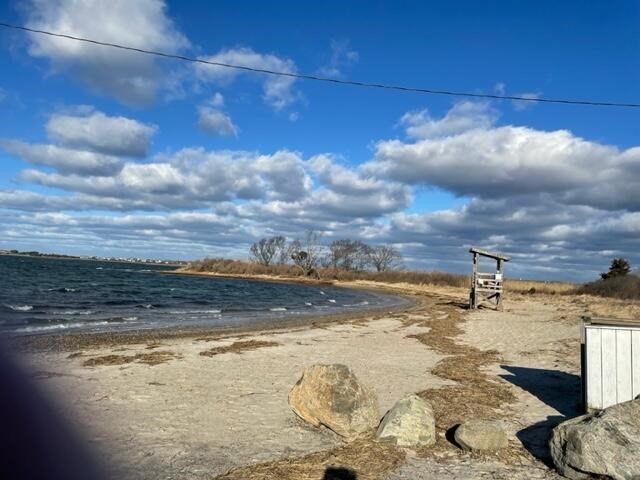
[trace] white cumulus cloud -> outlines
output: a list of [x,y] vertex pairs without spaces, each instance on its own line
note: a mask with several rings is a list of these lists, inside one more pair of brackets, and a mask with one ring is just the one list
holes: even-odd
[[[288,106],[298,99],[298,95],[293,89],[295,78],[256,73],[220,66],[197,64],[195,68],[198,79],[204,83],[211,83],[223,86],[228,85],[241,75],[250,75],[262,81],[264,101],[275,109],[280,110]],[[241,47],[237,48],[224,49],[213,55],[200,57],[207,61],[276,72],[295,73],[297,69],[293,60],[280,57],[276,55],[259,53],[248,47]]]
[[122,167],[122,161],[116,157],[95,152],[76,150],[48,144],[29,144],[18,140],[0,139],[0,148],[13,155],[33,164],[53,167],[61,173],[74,173],[101,176],[108,176],[118,173]]
[[230,136],[237,137],[239,128],[233,122],[230,116],[222,110],[224,103],[224,98],[221,93],[216,92],[210,101],[203,104],[198,107],[198,127],[203,131],[211,135],[222,136]]
[[[108,1],[94,0],[79,1],[75,0],[31,0],[24,9],[27,13],[26,27],[56,32],[144,49],[157,50],[169,53],[177,53],[189,46],[189,41],[176,27],[167,14],[167,4],[161,0],[112,0]],[[29,54],[34,57],[47,59],[54,73],[68,73],[97,93],[110,95],[127,104],[147,104],[153,101],[159,90],[167,86],[166,75],[153,57],[102,46],[98,46],[62,38],[58,38],[32,33],[30,37]]]
[[65,114],[56,114],[52,115],[46,125],[47,135],[51,140],[64,146],[118,156],[143,157],[147,155],[152,136],[157,130],[156,126],[142,123],[135,120],[120,116],[108,116],[98,111],[91,111],[86,114],[69,115]]

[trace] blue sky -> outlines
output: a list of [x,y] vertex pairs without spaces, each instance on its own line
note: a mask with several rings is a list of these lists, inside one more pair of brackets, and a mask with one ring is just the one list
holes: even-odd
[[[374,243],[392,243],[402,250],[408,267],[467,271],[467,247],[474,244],[513,253],[512,272],[519,277],[586,280],[606,268],[611,256],[627,256],[637,265],[640,227],[639,110],[487,101],[277,79],[147,57],[11,31],[0,31],[0,172],[0,248],[29,248],[76,253],[191,258],[207,255],[246,256],[247,245],[262,236],[280,232],[295,238],[311,227],[322,231],[326,242],[346,236]],[[0,7],[2,21],[113,42],[239,64],[347,79],[472,92],[640,103],[640,5],[636,2],[277,2],[101,2],[81,8],[72,1],[4,2]]]

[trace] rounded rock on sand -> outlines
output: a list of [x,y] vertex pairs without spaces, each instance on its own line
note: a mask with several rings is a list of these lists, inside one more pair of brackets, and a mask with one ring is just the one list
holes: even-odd
[[433,445],[436,441],[435,419],[432,407],[429,402],[414,394],[409,394],[397,402],[381,421],[376,435],[379,440],[390,442],[401,447],[416,447]]
[[505,432],[499,422],[483,420],[470,420],[459,425],[454,434],[454,438],[456,442],[462,449],[470,451],[493,451],[505,448],[508,444],[508,440]]

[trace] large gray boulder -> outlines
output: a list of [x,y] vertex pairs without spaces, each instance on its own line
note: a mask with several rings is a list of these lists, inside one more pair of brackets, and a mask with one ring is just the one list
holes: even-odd
[[454,434],[454,438],[456,442],[462,449],[470,451],[493,451],[505,448],[508,444],[508,440],[505,432],[499,422],[483,420],[470,420],[459,425]]
[[431,403],[414,394],[409,394],[398,401],[386,414],[379,425],[376,436],[380,440],[390,442],[402,447],[415,447],[432,445],[436,442],[435,420]]
[[554,429],[550,442],[550,452],[555,466],[562,475],[575,480],[590,478],[591,475],[620,480],[628,480],[640,478],[640,400],[637,399],[615,405],[596,413],[588,414],[563,422]]
[[339,435],[349,440],[372,433],[378,423],[379,411],[377,397],[374,391],[360,382],[348,366],[338,364],[330,365],[315,365],[305,369],[302,376],[289,393],[289,403],[294,412],[304,420],[317,427],[323,425],[332,430]]

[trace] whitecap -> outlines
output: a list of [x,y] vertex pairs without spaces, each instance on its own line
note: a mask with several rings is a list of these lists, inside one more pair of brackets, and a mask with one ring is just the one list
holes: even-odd
[[324,291],[320,291],[321,296],[322,295],[325,295],[325,292]]
[[15,330],[15,332],[22,333],[29,333],[71,329],[80,328],[88,326],[100,326],[110,324],[106,321],[101,322],[89,323],[84,323],[80,322],[76,323],[52,324],[48,325],[37,325],[29,326],[21,328]]
[[284,307],[276,307],[268,309],[273,312],[279,312],[288,310]]
[[314,305],[310,302],[305,302],[305,305],[308,306],[312,306]]
[[29,311],[33,310],[34,307],[30,305],[15,305],[5,304],[5,306],[14,311]]
[[352,307],[368,305],[370,303],[367,301],[363,301],[355,304],[345,304],[342,306],[347,307]]
[[329,299],[328,301],[331,303],[336,303],[336,300],[334,299]]

